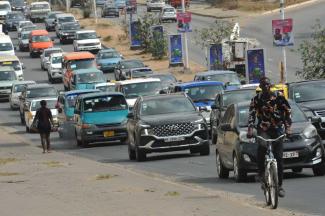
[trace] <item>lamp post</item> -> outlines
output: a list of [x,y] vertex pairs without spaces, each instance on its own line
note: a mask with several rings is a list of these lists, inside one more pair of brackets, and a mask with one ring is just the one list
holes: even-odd
[[[286,83],[287,83],[287,68],[286,64],[287,66],[286,59],[286,51],[285,46],[282,46],[283,62],[281,62],[281,66],[280,68],[282,76],[283,74],[283,79],[281,80],[283,84]],[[284,10],[285,10],[284,5],[284,3],[285,5],[284,0],[280,0],[280,9],[281,19],[284,20],[285,18],[285,14]]]
[[[185,72],[187,70],[189,70],[189,64],[188,51],[187,36],[187,32],[185,31],[183,32],[184,44],[184,68]],[[185,0],[183,0],[181,1],[182,5],[182,11],[185,15],[186,10],[185,12]]]

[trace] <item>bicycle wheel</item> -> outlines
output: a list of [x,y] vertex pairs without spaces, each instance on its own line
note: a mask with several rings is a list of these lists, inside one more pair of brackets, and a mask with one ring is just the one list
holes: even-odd
[[264,185],[265,183],[263,190],[264,188],[264,194],[267,207],[268,206],[272,205],[271,204],[270,189],[269,184],[270,186],[269,175],[270,177],[269,170],[265,170],[265,180]]
[[271,205],[272,209],[276,209],[278,205],[278,195],[279,191],[278,178],[277,167],[275,163],[271,163],[269,175],[269,182],[270,184],[268,185],[270,193],[270,197]]

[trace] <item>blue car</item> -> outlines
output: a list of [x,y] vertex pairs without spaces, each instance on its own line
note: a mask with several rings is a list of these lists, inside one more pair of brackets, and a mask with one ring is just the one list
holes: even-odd
[[195,82],[191,82],[175,84],[172,89],[171,92],[185,92],[192,100],[197,108],[202,111],[202,114],[206,120],[208,124],[210,131],[210,119],[211,105],[214,104],[214,100],[216,95],[224,91],[224,83],[222,82],[210,81],[199,81]]
[[223,82],[226,90],[232,90],[239,89],[241,83],[237,73],[232,71],[222,70],[209,70],[211,71],[201,72],[196,74],[194,78],[194,81],[214,81]]
[[97,69],[98,68],[89,68],[87,69],[83,69],[75,70],[72,79],[71,77],[71,82],[70,86],[71,90],[79,90],[90,89],[94,89],[96,84],[101,83],[105,83],[107,80],[104,75],[102,71]]
[[129,110],[124,94],[118,93],[101,92],[103,93],[94,93],[82,95],[78,97],[74,111],[75,117],[75,138],[78,145],[85,147],[90,144],[103,143],[115,141],[119,141],[124,144],[127,140],[128,135],[126,129],[127,117]]
[[109,48],[108,49],[104,49],[100,50],[96,56],[96,62],[99,69],[105,73],[106,72],[113,72],[117,63],[121,60],[122,60],[122,55],[115,50],[116,49]]

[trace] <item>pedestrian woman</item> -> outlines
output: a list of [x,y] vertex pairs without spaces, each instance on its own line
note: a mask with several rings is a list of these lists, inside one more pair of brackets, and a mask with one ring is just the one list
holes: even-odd
[[[51,112],[51,110],[46,107],[47,104],[45,100],[41,100],[40,103],[41,107],[37,110],[35,118],[38,122],[37,125],[38,132],[40,133],[41,140],[43,151],[43,153],[45,153],[47,149],[48,154],[49,153],[51,152],[50,141],[50,137],[51,127],[53,124],[53,120]],[[46,146],[45,144],[46,141]]]

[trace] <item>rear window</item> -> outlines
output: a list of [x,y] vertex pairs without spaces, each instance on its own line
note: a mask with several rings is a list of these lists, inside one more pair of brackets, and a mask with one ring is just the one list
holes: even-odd
[[47,35],[37,35],[32,37],[32,42],[50,42],[51,40],[49,36]]
[[[41,109],[40,101],[33,101],[31,105],[31,111],[37,111],[40,107]],[[55,109],[55,107],[57,100],[46,100],[47,104],[47,106],[46,107],[50,109]]]
[[0,43],[0,51],[9,51],[14,49],[12,43]]
[[111,111],[124,110],[128,109],[127,103],[123,95],[111,95],[109,96],[105,96],[90,98],[85,99],[83,103],[85,113],[86,112],[100,112]]
[[28,89],[26,93],[27,98],[31,98],[44,97],[57,96],[57,90],[51,87],[49,88],[38,88]]

